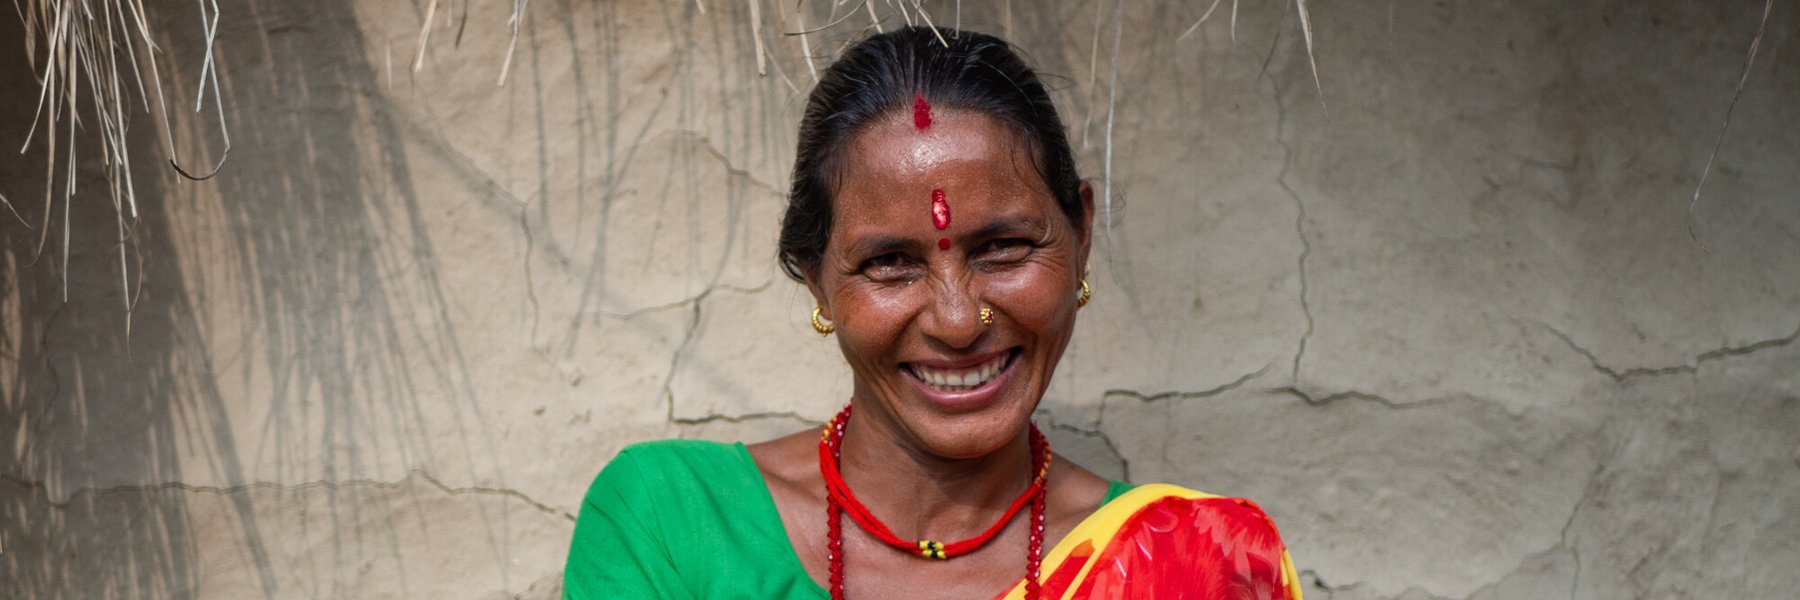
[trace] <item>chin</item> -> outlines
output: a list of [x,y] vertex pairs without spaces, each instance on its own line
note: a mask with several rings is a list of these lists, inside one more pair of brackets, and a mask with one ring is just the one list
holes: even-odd
[[911,374],[907,375],[912,388],[900,418],[907,423],[903,425],[924,446],[920,449],[945,459],[962,460],[979,458],[1000,450],[1023,435],[1042,393],[1039,378],[1025,373],[1021,352],[1011,352],[1004,368],[982,385],[961,389],[934,386]]

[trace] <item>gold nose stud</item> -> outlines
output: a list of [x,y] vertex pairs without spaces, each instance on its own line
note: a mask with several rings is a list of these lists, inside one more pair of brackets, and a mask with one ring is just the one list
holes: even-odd
[[993,325],[993,312],[991,308],[983,306],[979,312],[979,320],[985,325],[989,326]]

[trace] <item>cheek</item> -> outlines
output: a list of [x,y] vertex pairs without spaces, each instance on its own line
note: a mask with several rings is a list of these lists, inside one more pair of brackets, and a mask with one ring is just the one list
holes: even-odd
[[1006,315],[1023,327],[1042,335],[1052,334],[1067,327],[1074,305],[1072,292],[1065,298],[1067,274],[1057,269],[1041,268],[1028,268],[994,276],[986,282],[985,290],[991,302],[998,305]]
[[836,298],[840,341],[852,360],[860,358],[875,359],[889,351],[918,311],[917,289],[922,286],[913,285],[902,288],[872,288],[847,290]]

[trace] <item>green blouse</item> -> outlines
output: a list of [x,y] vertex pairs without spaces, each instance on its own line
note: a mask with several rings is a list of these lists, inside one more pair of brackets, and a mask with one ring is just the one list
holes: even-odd
[[[594,480],[581,507],[564,574],[564,599],[659,598],[668,599],[721,598],[827,600],[830,595],[807,575],[793,547],[762,476],[745,445],[688,440],[669,440],[635,444],[621,451]],[[1107,502],[1130,489],[1131,485],[1112,481],[1106,497]]]

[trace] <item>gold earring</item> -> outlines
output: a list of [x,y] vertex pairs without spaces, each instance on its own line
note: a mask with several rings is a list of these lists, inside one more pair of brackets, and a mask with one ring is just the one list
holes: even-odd
[[1081,291],[1077,301],[1078,309],[1086,306],[1091,298],[1091,290],[1084,278],[1080,280],[1080,285]]
[[811,324],[814,330],[823,337],[829,335],[835,331],[835,325],[823,323],[821,317],[822,309],[816,305],[811,314]]
[[979,319],[984,325],[991,326],[994,322],[992,317],[993,313],[992,308],[983,306],[979,312]]

